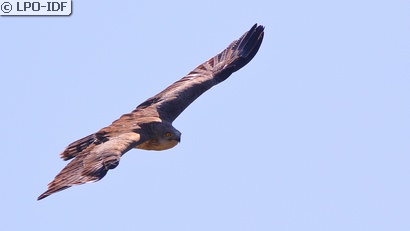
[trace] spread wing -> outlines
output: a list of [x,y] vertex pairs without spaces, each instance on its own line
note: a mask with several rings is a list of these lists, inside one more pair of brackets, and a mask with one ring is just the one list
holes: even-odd
[[223,51],[196,68],[183,78],[170,86],[163,91],[139,105],[132,113],[126,114],[109,126],[96,133],[83,138],[71,144],[61,153],[61,157],[65,160],[73,159],[55,178],[48,186],[47,191],[40,195],[38,201],[54,193],[70,187],[88,182],[94,182],[103,178],[109,170],[118,166],[121,157],[124,153],[148,140],[145,133],[138,133],[139,128],[135,127],[135,119],[140,120],[138,124],[143,124],[143,122],[154,122],[155,118],[159,120],[171,122],[188,106],[198,97],[213,86],[223,81],[233,73],[241,68],[251,61],[256,54],[262,42],[264,34],[264,27],[255,25],[241,37],[233,42]]
[[61,157],[65,160],[74,158],[55,178],[50,184],[49,182],[47,191],[40,195],[37,200],[40,200],[52,194],[70,187],[74,185],[97,181],[103,178],[109,170],[114,168],[119,164],[120,158],[127,151],[144,141],[139,134],[132,132],[112,134],[106,133],[105,129],[110,128],[108,127],[96,133],[83,138],[71,144],[61,153]]
[[246,65],[256,54],[262,42],[264,34],[264,27],[260,25],[255,24],[250,30],[237,40],[233,41],[226,49],[212,58],[197,67],[187,75],[158,94],[139,105],[134,111],[151,107],[155,107],[161,118],[170,122],[176,119],[180,114],[187,107],[198,97],[213,86],[225,80],[234,72]]

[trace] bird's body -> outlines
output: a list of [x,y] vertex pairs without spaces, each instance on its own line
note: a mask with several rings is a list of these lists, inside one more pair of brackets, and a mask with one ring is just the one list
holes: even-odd
[[148,150],[165,150],[173,147],[180,142],[181,133],[172,126],[172,122],[178,117],[181,112],[203,93],[215,85],[223,81],[250,61],[256,54],[262,42],[264,33],[264,27],[255,25],[241,37],[233,42],[223,51],[196,68],[183,78],[168,87],[158,94],[146,100],[130,113],[122,115],[119,119],[95,133],[85,137],[70,144],[59,156],[66,161],[72,159],[48,186],[48,190],[39,196],[38,201],[54,193],[79,184],[98,181],[104,177],[108,171],[118,166],[121,156],[132,148]]

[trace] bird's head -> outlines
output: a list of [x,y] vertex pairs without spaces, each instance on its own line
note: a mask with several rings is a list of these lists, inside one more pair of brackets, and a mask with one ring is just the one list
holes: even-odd
[[149,140],[138,146],[138,148],[149,150],[164,150],[172,148],[178,144],[181,140],[181,132],[174,128],[170,123],[166,123],[160,122],[161,123],[156,123],[150,124],[150,130],[151,136]]
[[157,130],[155,131],[156,135],[157,146],[158,150],[163,150],[171,148],[177,145],[181,140],[181,133],[170,124],[166,124],[162,123],[157,126]]
[[178,142],[175,145],[181,141],[181,132],[180,132],[172,126],[168,126],[170,127],[165,127],[163,131],[162,129],[160,136],[162,136],[162,138],[168,142]]

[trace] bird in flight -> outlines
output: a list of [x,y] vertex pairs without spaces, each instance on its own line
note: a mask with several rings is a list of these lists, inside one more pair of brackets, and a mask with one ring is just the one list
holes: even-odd
[[116,168],[120,161],[121,156],[133,148],[148,150],[164,150],[172,148],[180,142],[181,133],[172,126],[172,122],[196,99],[207,90],[228,78],[234,72],[246,65],[256,54],[262,42],[264,35],[264,26],[256,24],[237,40],[233,41],[226,49],[197,67],[180,80],[174,83],[161,92],[137,106],[131,113],[125,114],[108,126],[93,134],[89,135],[70,144],[59,156],[64,160],[71,160],[54,179],[48,185],[48,189],[37,198],[40,200],[52,194],[68,188],[74,185],[78,185],[89,182],[95,182],[103,178],[109,170]]

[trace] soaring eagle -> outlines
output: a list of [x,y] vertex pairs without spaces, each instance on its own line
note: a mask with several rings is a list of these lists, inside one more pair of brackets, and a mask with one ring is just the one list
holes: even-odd
[[37,198],[40,200],[52,194],[70,187],[88,182],[94,182],[103,178],[109,170],[117,167],[120,161],[121,156],[133,148],[149,150],[164,150],[172,148],[180,142],[181,133],[172,126],[172,122],[196,99],[207,90],[228,78],[234,72],[246,65],[256,54],[262,42],[264,34],[264,27],[256,24],[237,40],[233,41],[226,49],[197,67],[180,80],[174,83],[158,94],[146,100],[130,113],[122,115],[119,119],[95,133],[71,143],[59,156],[64,160],[71,160],[54,179],[48,186],[47,190]]

